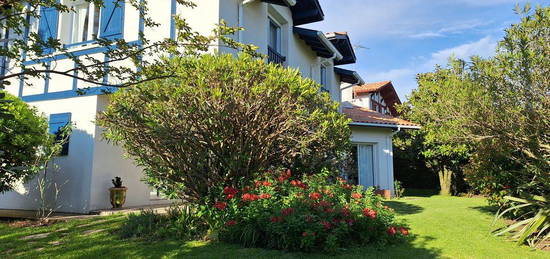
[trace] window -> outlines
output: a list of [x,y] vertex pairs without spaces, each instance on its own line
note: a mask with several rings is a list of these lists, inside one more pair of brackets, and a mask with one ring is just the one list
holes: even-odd
[[100,22],[100,6],[81,0],[77,1],[67,1],[66,5],[74,10],[67,13],[62,13],[61,22],[61,42],[67,45],[73,45],[97,39]]
[[269,47],[278,53],[282,52],[281,51],[281,29],[279,25],[271,19],[269,19]]
[[322,65],[320,67],[320,77],[321,91],[325,92],[329,92],[328,85],[327,74],[327,70],[326,66]]
[[[49,132],[52,134],[56,135],[56,139],[57,141],[61,141],[63,137],[61,133],[63,128],[71,123],[71,113],[62,113],[60,114],[52,114],[50,115],[49,124]],[[63,156],[67,156],[69,152],[69,139],[67,139],[67,140],[63,145],[60,155]]]
[[275,22],[271,19],[269,19],[269,31],[268,54],[268,62],[283,65],[287,58],[280,53],[282,52],[281,27]]

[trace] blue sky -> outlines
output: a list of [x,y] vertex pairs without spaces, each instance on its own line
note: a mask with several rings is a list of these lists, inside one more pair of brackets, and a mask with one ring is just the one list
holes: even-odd
[[367,82],[391,80],[403,101],[416,86],[415,74],[431,71],[436,64],[444,64],[452,54],[460,58],[467,58],[473,55],[490,56],[494,53],[497,41],[502,38],[504,29],[521,18],[513,12],[516,3],[524,4],[528,2],[545,6],[550,5],[550,0],[387,0],[320,0],[325,14],[325,21],[308,25],[307,27],[327,32],[338,31],[347,31],[356,47],[357,63],[345,67],[359,72]]

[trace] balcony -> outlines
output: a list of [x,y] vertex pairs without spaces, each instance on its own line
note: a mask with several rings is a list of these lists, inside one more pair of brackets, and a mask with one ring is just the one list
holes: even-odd
[[284,65],[285,60],[286,62],[286,57],[282,56],[282,55],[272,48],[268,46],[268,62],[271,63],[282,65]]

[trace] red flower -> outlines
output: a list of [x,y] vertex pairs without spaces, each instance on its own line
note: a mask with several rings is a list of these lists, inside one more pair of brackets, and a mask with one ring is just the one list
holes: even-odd
[[355,220],[350,218],[351,219],[346,219],[346,222],[349,223],[347,224],[351,226],[352,225],[355,223]]
[[225,187],[223,191],[225,195],[229,195],[232,194],[233,196],[238,193],[238,189],[237,189],[230,187]]
[[232,199],[235,197],[235,194],[227,194],[226,199],[229,199],[227,200]]
[[308,233],[307,232],[303,232],[302,235],[303,237],[307,237],[308,235]]
[[252,201],[252,195],[248,193],[246,193],[242,195],[242,200],[246,202],[247,201]]
[[397,231],[395,227],[391,226],[393,227],[388,228],[387,233],[392,236],[393,236],[395,235]]
[[255,181],[255,187],[261,187],[259,186],[263,185],[263,183],[259,181]]
[[363,211],[363,215],[366,217],[368,217],[372,219],[375,219],[377,216],[377,212],[368,208],[365,208]]
[[293,213],[294,211],[294,209],[292,208],[285,208],[287,209],[283,209],[281,212],[283,216],[287,216]]
[[234,220],[231,220],[227,222],[226,221],[225,226],[233,226],[237,224],[238,223]]
[[400,227],[399,230],[401,234],[405,236],[409,235],[409,233],[408,229],[404,228],[405,227]]
[[267,199],[271,198],[271,195],[269,194],[261,194],[260,197],[260,199]]
[[352,198],[357,199],[361,199],[362,198],[362,194],[360,193],[352,193],[351,196]]
[[224,210],[227,206],[227,203],[223,202],[216,202],[214,206],[216,208],[220,210]]
[[347,190],[351,190],[353,188],[352,185],[348,184],[344,184],[342,187]]
[[263,186],[272,186],[272,183],[268,181],[264,181],[263,184]]
[[321,223],[320,221],[321,225],[323,225],[326,230],[330,229],[332,227],[331,223],[326,221],[322,221]]
[[283,182],[291,177],[291,171],[292,170],[288,169],[285,171],[281,172],[281,173],[278,178],[279,181],[282,182]]
[[351,212],[349,208],[345,207],[343,209],[342,207],[341,214],[345,217],[349,217],[351,214]]
[[343,184],[347,183],[348,182],[344,179],[340,177],[337,178],[338,182],[339,182]]
[[315,200],[317,200],[321,198],[321,194],[317,192],[314,192],[309,195],[310,199]]
[[342,222],[342,220],[337,218],[335,218],[331,221],[335,224],[338,224]]

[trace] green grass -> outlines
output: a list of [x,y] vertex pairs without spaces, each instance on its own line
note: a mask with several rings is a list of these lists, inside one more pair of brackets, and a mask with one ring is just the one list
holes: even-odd
[[[238,246],[216,243],[167,241],[147,242],[136,240],[122,240],[114,233],[124,220],[124,215],[115,217],[97,218],[85,220],[76,220],[45,227],[14,228],[5,223],[0,223],[0,258],[50,258],[54,257],[71,258],[179,258],[183,257],[198,258],[325,258],[329,255],[290,253],[260,249],[245,249]],[[401,218],[409,223],[415,236],[413,241],[409,243],[381,249],[371,248],[363,248],[351,249],[336,257],[342,258],[496,258],[500,259],[511,258],[550,258],[550,252],[534,251],[526,247],[517,247],[512,243],[490,235],[490,226],[493,216],[484,199],[453,197],[432,196],[430,197],[407,197],[403,199],[388,202],[389,206],[393,207]],[[21,240],[22,237],[41,233],[51,233],[46,237],[38,239]],[[84,235],[88,230],[104,230],[100,232]]]

